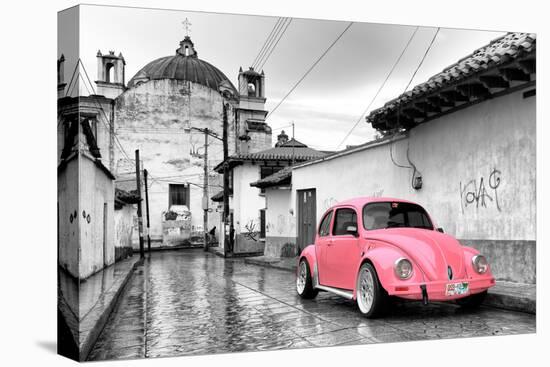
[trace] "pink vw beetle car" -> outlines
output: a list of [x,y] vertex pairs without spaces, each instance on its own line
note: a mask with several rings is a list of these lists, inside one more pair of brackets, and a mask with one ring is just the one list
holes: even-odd
[[421,206],[412,202],[393,198],[356,198],[335,205],[325,212],[319,225],[314,244],[307,246],[299,257],[296,285],[298,294],[303,298],[313,299],[319,291],[328,291],[347,298],[356,300],[361,313],[370,318],[378,317],[385,309],[390,296],[423,301],[425,305],[430,301],[456,301],[460,306],[473,307],[481,304],[487,292],[495,283],[486,258],[473,248],[463,246],[454,238],[435,226],[431,218]]

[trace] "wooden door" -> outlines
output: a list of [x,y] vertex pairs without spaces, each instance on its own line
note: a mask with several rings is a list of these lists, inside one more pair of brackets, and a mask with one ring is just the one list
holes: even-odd
[[303,190],[298,190],[297,192],[298,224],[298,251],[300,252],[307,246],[314,243],[316,230],[316,189],[307,189]]

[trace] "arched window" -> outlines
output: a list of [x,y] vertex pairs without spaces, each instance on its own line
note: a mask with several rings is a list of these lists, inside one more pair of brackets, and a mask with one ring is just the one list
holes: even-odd
[[189,56],[189,47],[187,46],[185,46],[185,56]]
[[248,91],[248,96],[251,97],[255,97],[256,95],[256,86],[252,83],[248,83],[248,87],[247,85]]
[[114,82],[114,65],[111,63],[107,63],[105,67],[105,82],[109,83]]

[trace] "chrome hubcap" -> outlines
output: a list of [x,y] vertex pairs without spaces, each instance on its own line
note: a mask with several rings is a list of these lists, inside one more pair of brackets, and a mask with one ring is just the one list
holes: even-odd
[[296,282],[297,290],[299,294],[302,294],[305,288],[307,275],[306,262],[302,261],[299,266],[299,271]]
[[363,269],[360,274],[358,288],[357,293],[357,298],[358,304],[362,312],[365,313],[369,312],[372,306],[374,298],[374,279],[372,273],[367,269]]

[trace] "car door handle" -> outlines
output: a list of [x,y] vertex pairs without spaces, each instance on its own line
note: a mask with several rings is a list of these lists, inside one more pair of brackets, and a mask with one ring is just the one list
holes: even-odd
[[331,240],[327,242],[327,246],[332,246],[334,243],[335,242]]

